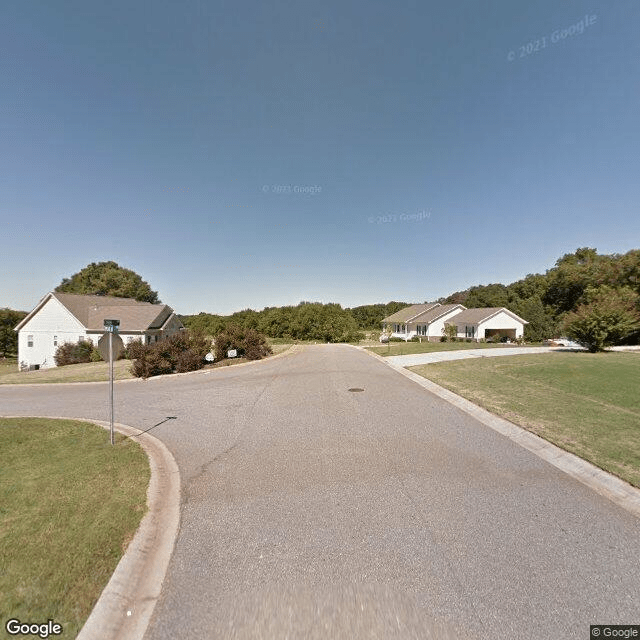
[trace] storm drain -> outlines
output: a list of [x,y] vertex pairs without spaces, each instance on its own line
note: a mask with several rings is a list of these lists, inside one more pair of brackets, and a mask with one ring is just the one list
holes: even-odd
[[349,388],[348,391],[351,392],[362,392],[365,390],[362,388]]

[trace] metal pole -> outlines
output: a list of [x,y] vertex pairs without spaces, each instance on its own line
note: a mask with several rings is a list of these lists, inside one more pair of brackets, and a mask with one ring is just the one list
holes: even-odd
[[113,388],[113,378],[114,374],[113,365],[113,332],[109,331],[109,359],[110,381],[109,387],[110,401],[110,441],[111,445],[114,445],[114,411]]

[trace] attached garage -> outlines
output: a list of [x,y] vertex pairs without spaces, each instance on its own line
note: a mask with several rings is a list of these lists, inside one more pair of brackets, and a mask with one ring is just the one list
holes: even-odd
[[476,341],[493,337],[497,335],[513,340],[523,337],[524,326],[528,322],[505,308],[477,308],[473,309],[467,309],[454,316],[446,324],[457,326],[457,338],[470,338]]

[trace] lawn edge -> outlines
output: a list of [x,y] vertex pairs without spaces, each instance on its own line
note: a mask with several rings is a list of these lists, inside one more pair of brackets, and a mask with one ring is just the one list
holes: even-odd
[[[178,466],[167,446],[154,436],[126,424],[115,423],[114,428],[123,435],[136,439],[147,455],[151,473],[147,494],[147,511],[131,541],[81,630],[75,640],[142,640],[162,591],[162,587],[178,534],[180,522],[180,475]],[[4,418],[37,418],[68,420],[91,423],[109,430],[109,423],[87,418],[56,416],[0,416]]]
[[569,452],[549,442],[543,438],[501,417],[496,415],[447,389],[370,351],[355,347],[367,353],[437,396],[464,411],[486,426],[505,436],[616,504],[640,519],[640,490],[620,478]]

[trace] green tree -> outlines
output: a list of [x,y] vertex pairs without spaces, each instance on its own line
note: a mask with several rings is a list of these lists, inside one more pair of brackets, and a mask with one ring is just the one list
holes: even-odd
[[554,336],[557,332],[557,323],[550,309],[545,306],[539,296],[536,295],[526,299],[519,299],[512,302],[508,308],[519,316],[526,320],[528,323],[524,328],[524,339],[528,342],[539,342],[543,340]]
[[613,345],[620,341],[640,328],[640,315],[638,311],[638,295],[632,289],[625,287],[617,289],[605,285],[597,288],[591,287],[585,291],[584,302],[574,311],[568,312],[563,319],[563,328],[566,334],[593,352],[602,351],[607,346]]
[[448,341],[455,341],[457,334],[457,326],[454,324],[450,324],[446,323],[442,329],[443,338],[445,342]]
[[89,295],[100,295],[130,298],[145,302],[160,303],[157,292],[151,290],[150,285],[134,272],[119,265],[112,261],[108,262],[92,263],[69,278],[64,278],[55,291],[65,293],[71,293]]
[[603,283],[602,278],[607,261],[605,257],[598,255],[596,249],[588,248],[582,248],[571,254],[566,254],[556,261],[556,266],[547,272],[548,287],[543,297],[543,303],[553,308],[557,315],[576,309],[587,287],[593,287]]
[[464,305],[469,308],[492,307],[508,307],[509,301],[507,286],[497,283],[486,285],[479,285],[471,288],[466,298]]
[[3,307],[0,311],[0,352],[3,357],[13,356],[17,354],[18,346],[18,334],[14,330],[15,326],[27,315],[27,312],[19,311]]

